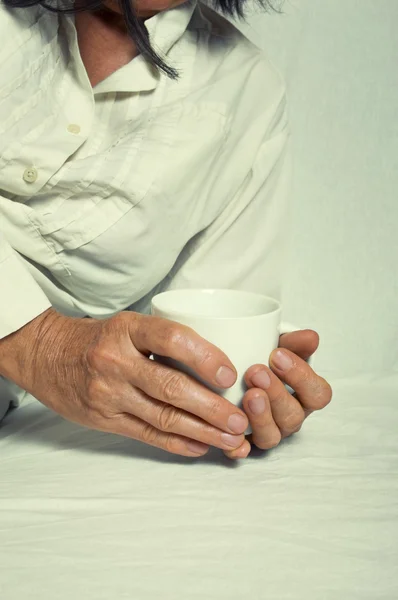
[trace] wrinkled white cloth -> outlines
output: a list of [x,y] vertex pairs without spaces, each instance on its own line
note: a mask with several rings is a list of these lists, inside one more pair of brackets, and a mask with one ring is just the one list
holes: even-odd
[[130,599],[145,600],[165,599],[254,600],[395,600],[398,596],[398,408],[397,399],[398,377],[379,374],[339,380],[325,374],[334,387],[334,401],[323,411],[308,418],[301,432],[274,450],[236,464],[230,462],[216,449],[203,459],[194,460],[175,457],[130,440],[87,430],[65,421],[32,399],[7,416],[0,431],[0,596],[8,600],[35,599],[68,600],[72,597],[88,600]]

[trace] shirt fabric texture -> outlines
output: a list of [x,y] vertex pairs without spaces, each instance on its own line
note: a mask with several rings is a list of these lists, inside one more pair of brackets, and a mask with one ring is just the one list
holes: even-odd
[[[55,14],[39,6],[14,10],[0,3],[0,288],[0,339],[23,326],[51,306],[68,316],[106,318],[122,310],[149,311],[151,297],[157,292],[179,288],[232,288],[260,292],[280,299],[285,260],[290,174],[285,88],[283,80],[264,54],[231,23],[198,0],[193,0],[159,13],[145,22],[153,48],[181,73],[178,82],[155,70],[141,54],[92,88],[80,55],[73,15]],[[17,387],[3,379],[0,384],[0,397],[13,395]]]

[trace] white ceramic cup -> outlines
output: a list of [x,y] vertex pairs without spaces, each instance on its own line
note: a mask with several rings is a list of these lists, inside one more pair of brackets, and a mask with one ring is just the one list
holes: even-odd
[[[229,358],[239,374],[236,383],[229,389],[214,388],[199,378],[197,374],[185,365],[165,357],[154,356],[155,359],[187,373],[235,405],[240,406],[247,388],[244,382],[244,375],[248,368],[257,363],[268,364],[270,354],[278,345],[279,337],[282,332],[281,321],[281,304],[272,298],[249,292],[225,289],[189,289],[169,291],[159,294],[152,299],[152,315],[174,321],[190,327],[201,336],[222,350]],[[250,427],[246,433],[251,433]]]

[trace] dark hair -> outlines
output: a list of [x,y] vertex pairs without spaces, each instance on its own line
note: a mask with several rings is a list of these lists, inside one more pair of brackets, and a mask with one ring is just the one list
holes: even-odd
[[[161,70],[170,78],[174,80],[180,79],[178,70],[165,63],[161,58],[152,48],[149,39],[148,33],[143,20],[137,16],[132,0],[117,0],[122,11],[125,24],[128,32],[130,36],[135,42],[138,52],[143,55],[151,64]],[[86,11],[95,11],[107,9],[103,5],[101,0],[76,0],[73,7],[73,0],[62,0],[63,6],[61,9],[57,4],[57,0],[0,0],[6,5],[12,8],[24,8],[36,5],[40,5],[52,12],[69,14]],[[246,21],[245,8],[246,10],[247,0],[211,0],[213,6],[215,10],[219,11],[224,15]],[[271,8],[277,10],[271,4],[270,0],[253,0],[264,9]],[[51,2],[54,2],[55,6],[51,6]]]

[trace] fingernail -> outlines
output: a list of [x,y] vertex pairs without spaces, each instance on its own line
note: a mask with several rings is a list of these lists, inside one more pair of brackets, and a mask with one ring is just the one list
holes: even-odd
[[271,381],[269,376],[267,372],[263,370],[263,371],[256,372],[251,379],[253,385],[256,387],[264,389],[268,389],[271,385]]
[[263,413],[265,410],[266,406],[266,402],[264,397],[262,396],[258,396],[256,397],[251,399],[248,403],[250,411],[255,415],[259,415]]
[[241,434],[246,430],[248,423],[247,418],[237,412],[229,417],[228,424],[229,429],[235,433],[240,434]]
[[283,371],[289,371],[293,366],[293,362],[291,358],[287,354],[280,350],[277,350],[273,356],[272,357],[271,362],[279,369]]
[[243,443],[243,441],[240,436],[236,436],[229,434],[225,433],[221,433],[221,440],[230,447],[237,448]]
[[207,451],[209,447],[206,445],[199,442],[194,441],[190,441],[186,443],[186,445],[187,449],[191,452],[198,455],[198,454],[202,455],[203,454]]
[[235,381],[236,377],[234,372],[228,367],[222,366],[218,371],[216,375],[216,379],[220,386],[220,387],[227,388],[233,385]]

